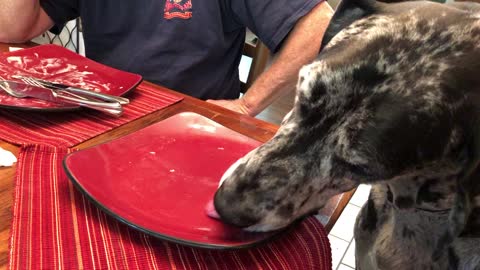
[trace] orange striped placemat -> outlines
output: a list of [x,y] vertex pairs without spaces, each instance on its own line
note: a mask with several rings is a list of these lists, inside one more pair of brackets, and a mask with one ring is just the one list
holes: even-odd
[[124,105],[124,113],[119,117],[115,117],[91,110],[58,111],[54,112],[16,110],[0,108],[0,138],[15,144],[41,144],[45,145],[69,147],[87,140],[107,131],[143,116],[173,104],[183,99],[181,96],[173,94],[167,93],[149,85],[142,83],[127,97],[131,100],[131,104]]
[[62,159],[70,151],[66,148],[35,145],[25,145],[19,154],[18,172],[16,179],[14,214],[10,244],[10,269],[137,269],[141,270],[158,269],[203,269],[207,270],[220,269],[331,269],[331,252],[327,235],[321,224],[313,217],[305,220],[294,229],[269,242],[253,248],[234,251],[223,251],[192,248],[159,240],[128,227],[105,214],[74,188],[62,169]]
[[327,235],[322,226],[315,218],[308,218],[293,230],[272,241],[255,248],[235,251],[217,251],[192,248],[158,240],[128,227],[107,216],[76,190],[68,180],[60,164],[72,146],[147,114],[179,101],[181,97],[164,93],[155,88],[141,84],[133,94],[131,104],[126,106],[124,115],[118,119],[90,111],[80,111],[55,113],[0,110],[0,139],[22,145],[15,180],[15,191],[13,215],[10,243],[9,269],[209,269],[331,269],[331,253]]

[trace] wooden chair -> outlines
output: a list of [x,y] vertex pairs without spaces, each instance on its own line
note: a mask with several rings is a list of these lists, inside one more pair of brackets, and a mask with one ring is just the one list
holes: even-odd
[[245,83],[242,82],[241,89],[242,93],[245,93],[248,89],[253,83],[256,79],[265,69],[267,65],[268,61],[270,57],[270,52],[268,48],[259,40],[255,37],[252,41],[247,40],[244,45],[243,54],[244,55],[252,58],[252,62],[249,70],[248,77]]

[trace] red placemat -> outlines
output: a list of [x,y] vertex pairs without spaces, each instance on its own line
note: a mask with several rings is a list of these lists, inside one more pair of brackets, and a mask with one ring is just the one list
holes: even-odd
[[158,240],[128,227],[107,216],[76,190],[67,179],[61,165],[64,156],[70,151],[69,147],[73,146],[116,127],[179,101],[181,97],[165,93],[143,83],[128,97],[133,100],[125,109],[124,115],[118,118],[91,111],[54,112],[50,113],[44,112],[0,110],[0,139],[22,145],[15,180],[15,193],[10,245],[9,269],[271,269],[331,269],[331,254],[327,235],[322,226],[315,218],[310,218],[301,223],[297,228],[275,240],[255,248],[235,251],[218,251],[197,249]]
[[62,169],[62,159],[71,149],[36,145],[25,145],[20,152],[16,180],[14,210],[14,215],[10,245],[10,269],[197,269],[331,269],[331,254],[327,235],[322,226],[315,218],[308,218],[297,227],[276,239],[255,248],[233,251],[225,251],[197,249],[158,240],[130,228],[107,216],[73,188]]
[[131,100],[131,104],[124,105],[124,113],[118,118],[98,112],[86,109],[60,112],[33,111],[29,111],[5,109],[0,109],[0,138],[15,144],[41,144],[45,145],[69,147],[80,143],[121,125],[180,101],[183,97],[162,91],[152,86],[142,83],[127,97]]

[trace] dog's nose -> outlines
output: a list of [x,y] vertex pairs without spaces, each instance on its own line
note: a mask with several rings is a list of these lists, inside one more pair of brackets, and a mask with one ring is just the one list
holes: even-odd
[[215,209],[219,216],[222,221],[228,224],[233,225],[239,227],[248,227],[257,223],[260,219],[257,217],[255,217],[253,212],[243,208],[240,203],[235,203],[233,196],[228,194],[228,192],[223,192],[221,189],[216,192],[214,199],[214,203]]

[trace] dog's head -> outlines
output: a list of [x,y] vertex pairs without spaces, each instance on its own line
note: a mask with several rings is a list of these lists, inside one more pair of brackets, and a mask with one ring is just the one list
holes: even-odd
[[294,108],[285,118],[276,135],[268,142],[243,157],[226,172],[214,199],[215,207],[223,221],[257,231],[273,230],[284,227],[296,219],[319,209],[334,195],[351,189],[363,182],[387,181],[407,176],[423,176],[443,174],[460,174],[474,159],[469,150],[479,136],[472,130],[480,118],[480,15],[457,8],[430,2],[416,2],[387,4],[364,0],[346,0],[340,4],[324,38],[323,48],[317,60],[300,71]]

